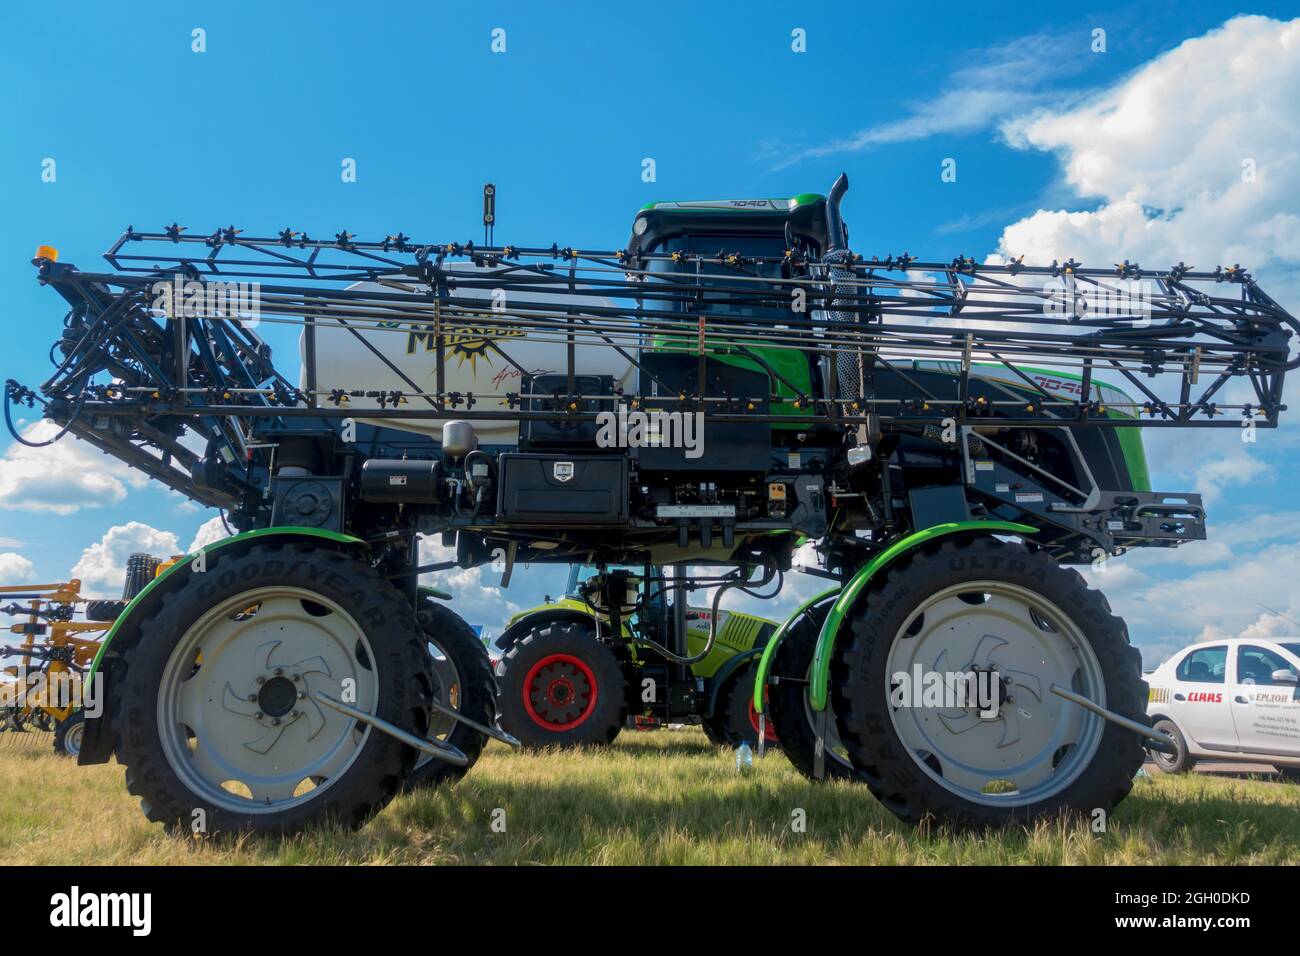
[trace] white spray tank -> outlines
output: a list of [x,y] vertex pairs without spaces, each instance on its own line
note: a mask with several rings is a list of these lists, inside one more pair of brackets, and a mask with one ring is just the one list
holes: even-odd
[[[549,310],[570,305],[580,315],[584,310],[620,307],[607,297],[564,293],[514,293],[494,304],[491,289],[453,290],[453,297],[482,299],[482,312],[476,312],[473,323],[445,331],[444,392],[475,393],[476,409],[495,410],[508,408],[503,394],[520,391],[523,374],[566,373],[567,349],[561,329],[544,337],[520,324],[517,313],[527,313],[530,304],[544,302]],[[412,286],[412,295],[428,301],[428,320],[392,322],[365,313],[384,309],[381,301],[356,300],[347,311],[332,307],[350,326],[346,328],[325,317],[316,324],[316,388],[326,392],[332,389],[412,392],[436,390],[436,349],[433,331],[433,301],[424,288]],[[617,387],[633,390],[635,367],[617,351],[603,344],[583,343],[581,333],[575,351],[575,372],[584,375],[611,375]],[[479,420],[473,423],[481,444],[518,444],[519,420]],[[439,437],[444,421],[465,418],[463,406],[442,418],[378,420],[374,423]],[[349,291],[394,294],[394,285],[365,282],[349,285]],[[458,262],[445,267],[451,273],[491,273],[493,269]],[[377,398],[349,398],[350,408],[379,408]],[[299,387],[306,388],[306,332],[299,340],[304,372]],[[403,410],[429,406],[423,399],[407,398]],[[618,343],[633,356],[638,351],[626,342]]]

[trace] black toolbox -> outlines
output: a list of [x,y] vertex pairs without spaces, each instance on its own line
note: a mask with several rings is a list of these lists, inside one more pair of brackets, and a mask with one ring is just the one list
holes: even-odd
[[628,521],[629,461],[626,455],[582,455],[519,453],[505,453],[500,456],[497,509],[499,517],[512,522],[550,526],[559,529],[565,527],[624,524]]

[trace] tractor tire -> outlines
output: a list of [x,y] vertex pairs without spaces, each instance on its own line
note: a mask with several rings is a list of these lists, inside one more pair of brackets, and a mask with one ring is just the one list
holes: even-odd
[[[1145,756],[1140,737],[1049,692],[1052,684],[1069,688],[1130,719],[1145,723],[1147,687],[1140,674],[1140,655],[1129,643],[1126,627],[1099,592],[1090,589],[1079,574],[1022,545],[983,537],[952,540],[907,554],[874,579],[854,609],[832,661],[832,684],[841,737],[858,774],[887,809],[910,824],[931,820],[957,828],[992,827],[1044,818],[1107,813],[1127,795]],[[995,674],[999,708],[985,720],[979,706],[954,707],[949,700],[936,707],[926,674]],[[916,674],[924,680],[908,705],[910,683],[893,677]]]
[[121,600],[92,600],[87,603],[85,609],[86,620],[100,622],[114,622],[122,613],[129,602]]
[[609,645],[597,640],[591,627],[575,622],[555,622],[532,630],[517,641],[501,660],[498,672],[498,703],[502,727],[528,747],[603,745],[611,744],[625,724],[628,711],[626,696],[627,682],[620,659]]
[[127,786],[151,821],[206,834],[240,832],[287,834],[321,823],[357,828],[396,796],[417,760],[416,749],[315,699],[326,694],[422,738],[428,730],[433,683],[430,655],[415,612],[400,592],[370,566],[343,553],[294,542],[257,545],[244,553],[214,552],[204,572],[194,572],[164,595],[159,606],[140,626],[139,639],[122,653],[120,688],[113,696],[117,760],[124,765]]
[[[737,668],[736,672],[727,678],[724,686],[719,689],[714,714],[702,722],[706,735],[713,744],[734,749],[742,743],[747,743],[757,751],[759,730],[759,716],[753,705],[753,688],[757,670],[756,661]],[[775,724],[769,719],[766,723],[764,750],[776,749],[779,745]]]
[[[431,599],[425,599],[417,616],[432,658],[434,699],[479,723],[491,727],[496,721],[496,687],[491,663],[483,644],[468,624],[450,608]],[[460,749],[469,759],[468,766],[460,767],[421,753],[407,781],[407,787],[434,786],[453,782],[463,777],[479,758],[488,738],[468,725],[434,711],[428,734]]]
[[710,744],[716,747],[728,746],[728,742],[725,734],[719,723],[710,718],[702,720],[700,726]]
[[[817,715],[809,701],[808,690],[813,656],[822,625],[834,601],[829,600],[805,613],[789,630],[776,650],[769,674],[766,709],[780,741],[782,750],[797,770],[807,778],[814,779],[817,736],[815,722]],[[833,708],[826,718],[826,744],[823,775],[824,780],[857,779],[846,749],[840,740]]]
[[1153,723],[1153,729],[1169,736],[1179,752],[1175,755],[1171,755],[1152,749],[1150,753],[1155,769],[1162,773],[1175,774],[1190,772],[1196,764],[1196,759],[1188,753],[1186,741],[1177,726],[1172,721],[1163,719]]
[[124,602],[130,600],[140,593],[153,579],[158,567],[161,563],[161,559],[148,553],[134,553],[128,556],[123,595]]
[[75,758],[79,756],[81,749],[85,726],[84,722],[85,716],[83,711],[78,710],[57,724],[54,735],[53,747],[56,752]]

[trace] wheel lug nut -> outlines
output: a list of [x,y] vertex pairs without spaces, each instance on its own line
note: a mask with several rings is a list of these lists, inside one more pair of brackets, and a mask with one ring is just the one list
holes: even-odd
[[280,722],[280,718],[273,718],[271,722],[273,726],[279,726]]
[[283,668],[274,668],[274,676],[283,676]]
[[260,685],[264,684],[266,680],[263,676],[258,676],[256,679],[256,684]]
[[258,699],[256,694],[249,694],[246,699],[250,702],[254,702]]
[[261,711],[255,713],[254,718],[259,721],[263,719],[264,715]]

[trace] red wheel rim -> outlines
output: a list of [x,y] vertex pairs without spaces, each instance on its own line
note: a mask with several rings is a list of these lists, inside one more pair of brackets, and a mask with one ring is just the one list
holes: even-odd
[[569,654],[557,653],[546,656],[533,665],[525,677],[522,693],[524,708],[530,719],[545,729],[558,732],[570,731],[582,725],[594,711],[598,698],[598,685],[592,670],[582,659]]
[[[759,731],[759,715],[754,706],[752,696],[747,703],[749,719],[752,727],[756,735]],[[765,723],[764,738],[766,743],[777,743],[777,738],[776,729],[774,723],[769,718]],[[765,708],[766,710],[767,693],[765,689],[764,694]]]

